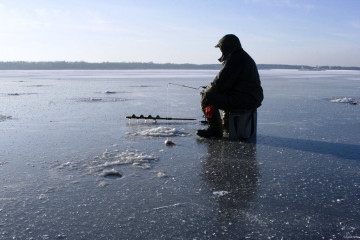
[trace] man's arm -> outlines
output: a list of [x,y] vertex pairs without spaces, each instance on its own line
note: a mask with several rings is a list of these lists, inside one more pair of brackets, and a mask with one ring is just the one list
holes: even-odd
[[237,77],[237,75],[238,77],[241,70],[238,60],[237,62],[234,58],[229,57],[231,58],[225,62],[225,64],[212,83],[212,87],[218,92],[225,92],[229,90],[233,87]]

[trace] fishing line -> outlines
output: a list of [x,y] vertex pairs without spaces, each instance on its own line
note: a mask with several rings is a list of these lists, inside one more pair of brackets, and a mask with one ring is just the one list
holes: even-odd
[[169,93],[168,95],[169,89],[169,83],[167,86],[166,101],[166,116],[168,119],[168,114],[169,102],[168,97]]
[[166,101],[167,99],[166,104],[166,118],[170,117],[168,115],[169,108],[168,110],[169,106],[169,102],[170,104],[168,97],[169,87],[170,85],[174,85],[186,88],[195,89],[193,90],[197,90],[201,87],[197,88],[181,84],[172,83],[168,83],[167,86]]
[[[168,90],[170,85],[174,85],[186,88],[194,89],[195,90],[204,89],[207,87],[205,86],[199,86],[198,88],[186,85],[174,83],[168,83],[167,86],[167,113],[166,118],[168,118],[168,103],[169,105],[168,96]],[[207,120],[201,120],[203,121],[199,121],[203,124],[207,124]]]

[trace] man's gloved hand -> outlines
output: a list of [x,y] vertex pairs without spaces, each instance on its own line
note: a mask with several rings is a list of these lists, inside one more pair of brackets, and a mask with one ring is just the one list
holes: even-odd
[[219,110],[215,107],[217,106],[211,105],[210,105],[206,107],[205,110],[205,116],[209,119],[210,119],[214,116],[212,115],[216,112],[215,111]]

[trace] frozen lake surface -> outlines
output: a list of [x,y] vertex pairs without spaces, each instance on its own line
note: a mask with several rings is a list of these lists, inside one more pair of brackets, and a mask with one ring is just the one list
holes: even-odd
[[[177,117],[202,119],[199,90],[180,87],[169,83],[183,84],[197,88],[211,82],[218,71],[165,70],[146,70],[142,71],[0,71],[0,239],[360,239],[360,71],[314,71],[272,70],[260,71],[265,97],[263,104],[258,110],[257,142],[253,143],[198,139],[196,130],[205,127],[196,121],[160,121],[156,123],[132,120],[128,121],[125,116],[134,114],[148,116]],[[177,144],[168,147],[163,143],[167,138]]]

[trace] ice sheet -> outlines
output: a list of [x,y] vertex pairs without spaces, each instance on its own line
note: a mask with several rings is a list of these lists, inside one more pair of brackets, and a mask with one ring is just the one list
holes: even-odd
[[[200,109],[200,91],[177,86],[168,86],[170,82],[195,87],[207,85],[216,75],[218,71],[157,71],[146,70],[142,71],[0,71],[1,88],[0,127],[0,239],[93,239],[339,239],[360,237],[359,223],[360,157],[359,71],[322,71],[266,70],[260,71],[265,97],[263,104],[258,110],[257,144],[221,140],[204,140],[196,137],[196,130],[206,127],[195,121],[160,121],[156,123],[132,120],[130,124],[125,116],[136,114],[192,118],[201,119],[203,114]],[[163,142],[168,138],[178,143],[175,147],[166,147]]]

